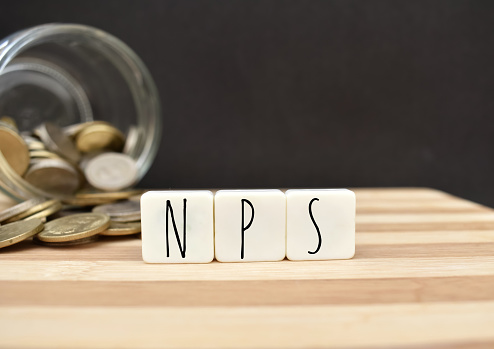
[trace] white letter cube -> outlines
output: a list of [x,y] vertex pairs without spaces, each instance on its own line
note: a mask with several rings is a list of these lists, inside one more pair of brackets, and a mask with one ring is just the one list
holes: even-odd
[[210,263],[214,257],[214,231],[213,208],[213,195],[211,191],[197,190],[199,191],[154,191],[146,192],[141,198],[142,255],[145,262],[150,263]]
[[[219,190],[215,196],[215,256],[218,261],[223,262],[277,261],[284,259],[286,248],[286,196],[279,190]],[[252,211],[254,211],[254,216],[252,219]]]
[[355,220],[356,202],[355,195],[352,191],[344,189],[320,189],[316,190],[308,189],[295,189],[286,191],[287,205],[287,258],[291,260],[313,260],[346,259],[352,258],[355,253]]

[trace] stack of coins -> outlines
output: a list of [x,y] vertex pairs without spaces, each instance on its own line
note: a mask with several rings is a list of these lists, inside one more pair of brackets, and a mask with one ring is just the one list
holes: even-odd
[[83,123],[61,128],[51,123],[43,123],[30,132],[19,132],[13,119],[4,116],[0,120],[0,186],[8,193],[15,197],[28,197],[39,196],[62,199],[73,196],[82,189],[93,188],[104,191],[120,191],[131,187],[137,180],[138,169],[135,161],[129,154],[135,146],[135,136],[131,129],[127,139],[117,128],[107,122],[97,121]]
[[142,191],[134,190],[128,190],[117,192],[104,192],[90,191],[78,193],[73,199],[64,202],[54,199],[32,198],[0,212],[0,248],[8,246],[32,237],[32,241],[37,244],[53,247],[70,246],[90,243],[98,240],[99,236],[116,236],[137,234],[141,232],[140,217],[140,206],[139,202]]
[[108,215],[110,219],[110,226],[102,235],[112,236],[121,235],[130,235],[141,231],[141,225],[140,200],[127,200],[114,203],[100,205],[93,208],[91,212]]

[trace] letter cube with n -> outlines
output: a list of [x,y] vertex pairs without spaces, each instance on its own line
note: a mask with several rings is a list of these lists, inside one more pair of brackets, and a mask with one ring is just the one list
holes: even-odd
[[294,190],[286,190],[287,206],[287,258],[291,260],[313,260],[346,259],[352,258],[355,253],[355,218],[356,202],[355,195],[352,191],[344,189],[320,189],[316,190],[308,189]]
[[213,208],[213,193],[209,191],[152,191],[144,194],[141,198],[142,255],[145,262],[150,263],[210,263],[214,257],[214,231]]
[[221,262],[277,261],[284,259],[286,248],[286,199],[284,193],[279,190],[219,190],[215,196],[215,255],[217,260]]

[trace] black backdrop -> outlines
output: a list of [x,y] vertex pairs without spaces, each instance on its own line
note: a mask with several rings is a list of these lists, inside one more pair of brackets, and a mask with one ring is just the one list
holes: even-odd
[[164,121],[163,137],[157,159],[141,186],[163,188],[272,187],[430,186],[494,206],[494,97],[494,1],[107,1],[0,1],[0,37],[21,29],[48,22],[80,23],[98,27],[120,38],[139,54],[155,78],[161,97]]

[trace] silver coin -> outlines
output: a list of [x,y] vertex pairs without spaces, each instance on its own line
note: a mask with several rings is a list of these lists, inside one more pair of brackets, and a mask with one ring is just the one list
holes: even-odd
[[62,196],[73,194],[81,185],[81,179],[77,170],[67,162],[61,159],[44,159],[36,162],[30,167],[24,177],[27,182],[47,192]]
[[118,191],[132,186],[137,181],[137,164],[132,158],[124,154],[111,152],[107,152],[99,155],[88,161],[85,167],[84,171],[87,181],[95,188],[106,191]]
[[7,220],[32,208],[46,201],[46,199],[44,198],[38,197],[40,198],[35,198],[25,201],[0,212],[0,222],[6,221]]
[[130,126],[129,131],[128,129],[126,140],[122,152],[130,156],[133,156],[139,139],[139,129],[135,126]]
[[123,201],[109,204],[100,205],[93,208],[93,212],[102,213],[106,214],[110,217],[112,221],[119,222],[133,222],[141,220],[140,203],[136,201],[125,200],[127,201]]
[[41,141],[37,138],[29,134],[24,133],[26,132],[21,132],[20,134],[21,136],[27,144],[34,142],[39,142]]
[[91,153],[83,154],[81,157],[79,164],[78,164],[81,169],[84,170],[89,162],[96,157],[101,154],[103,154],[103,152],[93,152]]
[[78,150],[75,146],[73,142],[69,137],[65,135],[62,129],[55,125],[51,123],[44,123],[35,130],[37,137],[38,135],[48,149],[75,163],[77,163],[80,159],[80,154]]
[[140,213],[138,214],[126,215],[117,217],[113,217],[112,219],[114,222],[125,223],[138,222],[141,220],[141,216]]

